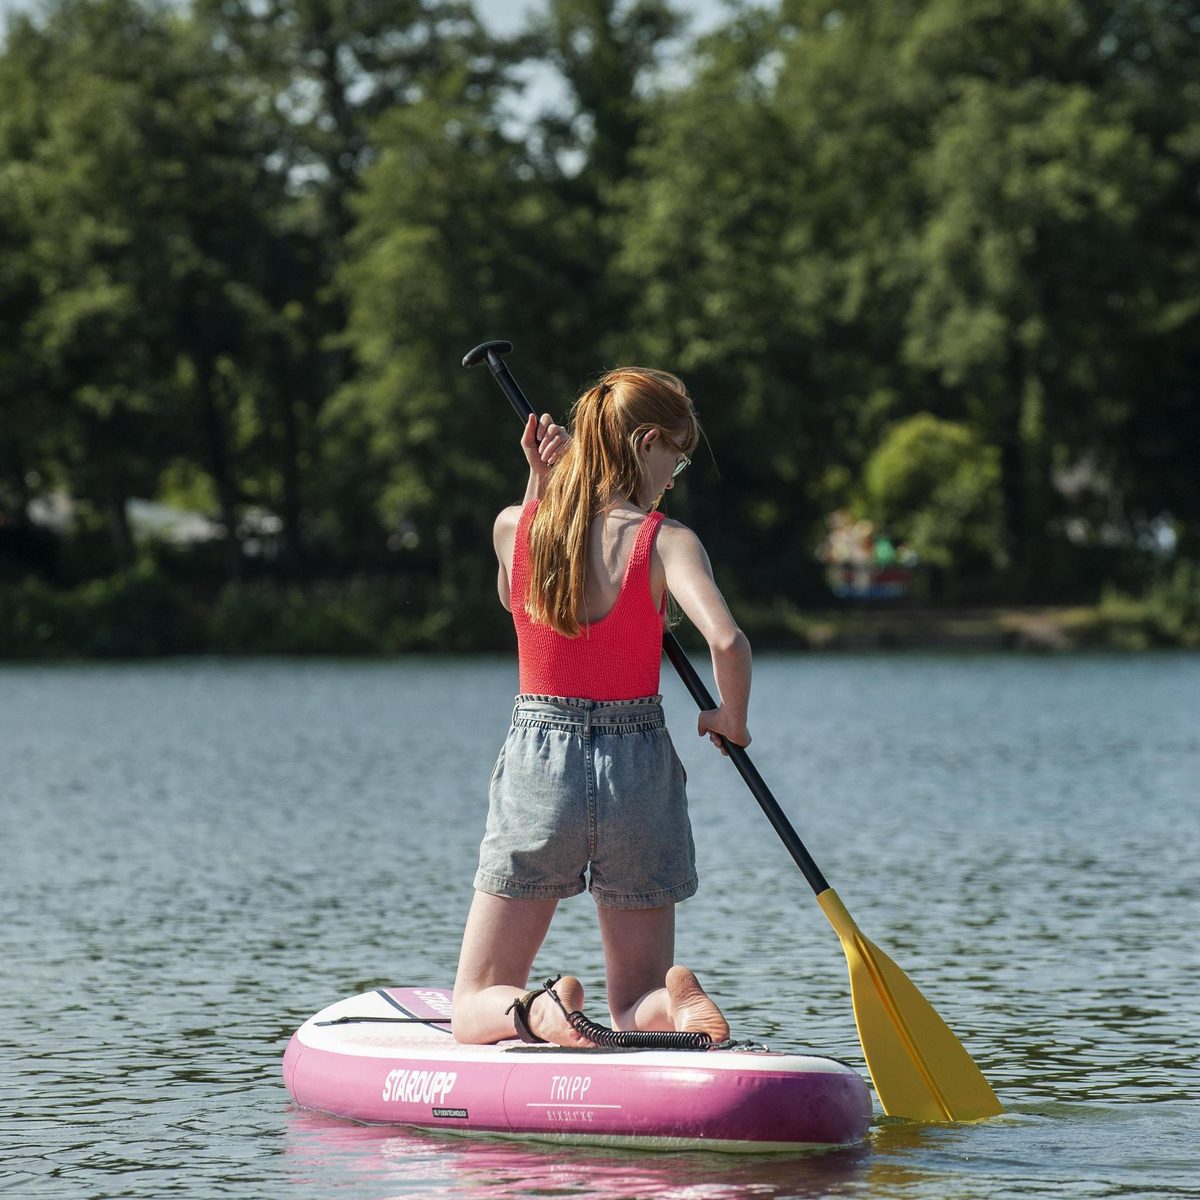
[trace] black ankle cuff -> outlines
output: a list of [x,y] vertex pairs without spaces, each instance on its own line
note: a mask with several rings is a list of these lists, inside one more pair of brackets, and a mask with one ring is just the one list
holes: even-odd
[[526,992],[523,996],[515,999],[505,1013],[512,1013],[515,1032],[522,1042],[533,1044],[545,1043],[546,1039],[534,1034],[529,1024],[530,1007],[536,998],[545,993],[546,988],[538,988]]

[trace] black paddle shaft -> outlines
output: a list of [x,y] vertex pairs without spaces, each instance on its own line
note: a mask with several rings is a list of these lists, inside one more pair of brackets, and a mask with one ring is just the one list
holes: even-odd
[[[754,765],[744,748],[725,740],[725,747],[734,765],[815,893],[819,895],[830,887],[828,883]],[[522,421],[527,421],[534,409],[513,377],[503,358],[513,347],[509,341],[498,340],[482,343],[463,357],[463,365],[469,368],[484,362]],[[686,688],[701,711],[713,710],[718,706],[674,635],[669,629],[664,629],[664,650]]]

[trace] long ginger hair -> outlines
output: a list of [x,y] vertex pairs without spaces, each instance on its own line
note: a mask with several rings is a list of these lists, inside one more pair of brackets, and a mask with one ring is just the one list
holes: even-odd
[[644,480],[644,467],[638,447],[645,434],[656,429],[684,454],[690,454],[698,443],[701,432],[684,384],[673,374],[647,368],[628,367],[611,370],[577,400],[569,417],[570,438],[566,451],[552,471],[529,532],[529,585],[525,608],[532,621],[548,625],[564,636],[577,637],[583,628],[579,617],[584,610],[589,531],[592,519],[616,502],[637,498]]

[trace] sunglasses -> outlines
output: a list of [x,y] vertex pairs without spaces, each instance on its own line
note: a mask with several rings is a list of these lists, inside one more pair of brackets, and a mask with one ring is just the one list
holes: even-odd
[[679,456],[672,473],[672,479],[677,478],[691,465],[692,461],[690,457],[684,453],[678,444],[665,433],[661,433],[663,441],[677,452]]

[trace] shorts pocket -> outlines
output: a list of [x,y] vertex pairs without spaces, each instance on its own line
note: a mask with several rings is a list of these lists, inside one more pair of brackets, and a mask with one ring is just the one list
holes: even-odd
[[489,779],[489,790],[497,781],[504,766],[506,746],[502,746]]

